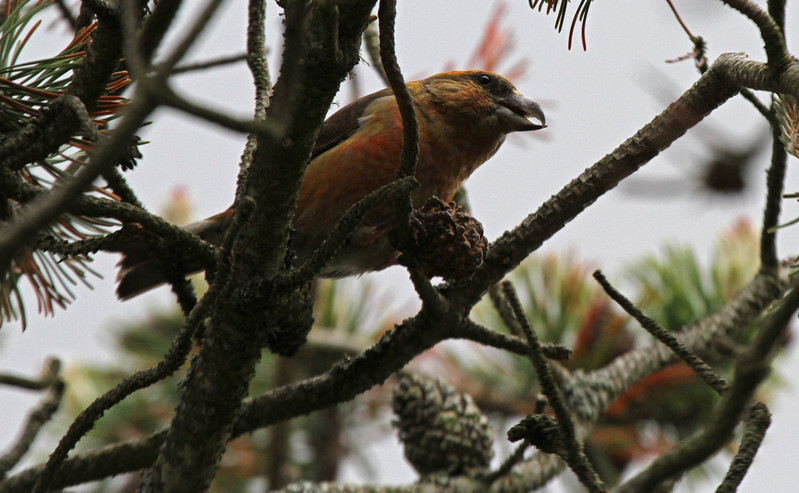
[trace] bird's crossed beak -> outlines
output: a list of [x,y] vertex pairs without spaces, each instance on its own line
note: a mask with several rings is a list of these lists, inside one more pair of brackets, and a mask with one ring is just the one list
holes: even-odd
[[[542,109],[536,102],[524,96],[516,90],[508,96],[496,101],[500,106],[497,111],[500,121],[505,127],[507,132],[539,130],[546,127],[545,120],[545,116]],[[527,119],[531,117],[537,119],[540,123],[536,123]]]

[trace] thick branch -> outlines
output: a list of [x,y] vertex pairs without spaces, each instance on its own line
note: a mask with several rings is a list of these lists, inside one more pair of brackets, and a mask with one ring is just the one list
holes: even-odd
[[[286,43],[280,77],[275,86],[266,121],[282,122],[286,129],[283,135],[259,135],[256,148],[243,186],[244,196],[253,201],[254,209],[232,243],[231,278],[245,285],[248,281],[271,280],[284,268],[290,222],[296,205],[298,190],[316,135],[340,83],[357,60],[360,36],[374,2],[364,1],[342,4],[314,3],[306,10],[304,1],[286,2]],[[253,303],[216,303],[212,312],[204,344],[190,372],[183,396],[158,459],[147,482],[150,487],[167,491],[205,491],[213,477],[217,463],[230,436],[232,424],[246,393],[262,348],[287,311],[304,309],[288,302],[295,290],[285,290],[264,306]]]

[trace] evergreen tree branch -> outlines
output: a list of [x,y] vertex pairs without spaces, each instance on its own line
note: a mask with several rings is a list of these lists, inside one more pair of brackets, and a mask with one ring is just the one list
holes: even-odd
[[183,365],[192,346],[192,336],[197,332],[208,310],[207,303],[201,303],[189,313],[162,360],[155,366],[145,370],[138,371],[119,382],[116,386],[99,397],[75,418],[49,458],[38,478],[37,487],[46,488],[53,483],[53,479],[61,467],[69,452],[85,434],[89,432],[105,412],[136,391],[150,386],[170,376]]
[[[246,286],[248,282],[263,279],[269,282],[284,268],[289,228],[300,184],[316,134],[339,85],[356,61],[361,33],[372,6],[372,2],[357,2],[332,6],[313,3],[306,12],[303,2],[286,2],[286,44],[280,78],[275,85],[267,120],[286,122],[286,132],[280,139],[260,134],[244,187],[244,195],[252,198],[255,208],[246,225],[232,241],[231,278]],[[295,291],[272,292],[276,298],[264,305],[261,298],[239,298],[241,303],[214,303],[203,345],[189,373],[183,396],[155,465],[145,481],[147,487],[168,491],[205,490],[213,477],[220,454],[229,439],[232,424],[246,392],[262,347],[272,338],[280,337],[280,321],[306,308],[297,304]],[[330,18],[328,8],[338,9],[340,15]],[[253,327],[255,321],[266,326]]]
[[[477,324],[471,320],[467,319],[462,323],[458,333],[459,338],[461,338],[499,349],[505,350],[520,355],[526,355],[529,351],[529,346],[521,336],[514,336],[495,331]],[[541,350],[546,358],[557,361],[568,360],[572,353],[571,349],[563,345],[548,343],[541,343]]]
[[555,380],[547,359],[544,357],[539,340],[529,323],[516,293],[510,281],[502,281],[502,287],[503,291],[526,337],[529,347],[528,356],[531,360],[538,376],[541,391],[546,397],[556,416],[559,433],[559,442],[562,448],[557,452],[566,462],[581,482],[590,492],[600,493],[608,490],[585,454],[583,443],[576,431],[572,415],[564,399],[563,393]]
[[611,299],[615,301],[647,331],[670,349],[679,357],[718,394],[723,394],[727,387],[727,382],[709,365],[695,353],[687,348],[681,343],[676,336],[665,329],[652,319],[648,317],[628,299],[613,287],[601,272],[597,270],[593,275]]
[[98,24],[92,35],[93,39],[84,61],[75,71],[74,77],[62,96],[54,100],[23,128],[0,139],[0,166],[13,170],[20,170],[25,165],[45,158],[56,151],[86,125],[84,114],[90,114],[103,93],[112,74],[116,69],[121,53],[121,34],[115,4],[107,11],[97,12]]
[[29,412],[26,422],[18,439],[4,454],[0,455],[0,478],[5,478],[9,470],[16,466],[29,450],[44,425],[48,422],[59,407],[66,386],[59,376],[61,365],[59,360],[52,358],[45,365],[45,373],[42,377],[35,381],[18,377],[0,376],[0,383],[31,389],[42,390],[47,389],[46,393],[35,408]]
[[793,289],[763,321],[754,340],[735,365],[735,373],[729,388],[707,426],[660,455],[644,470],[617,488],[617,493],[629,493],[652,490],[664,479],[680,474],[703,462],[722,447],[729,440],[745,409],[756,390],[769,373],[775,345],[783,337],[791,319],[799,308],[799,289]]
[[766,406],[762,403],[757,403],[750,408],[748,414],[743,420],[743,433],[738,451],[735,455],[721,485],[716,489],[716,493],[734,493],[751,465],[771,422],[771,416]]
[[[358,356],[342,360],[323,375],[276,389],[257,397],[244,401],[230,433],[231,438],[349,400],[368,389],[383,382],[417,355],[448,337],[458,338],[463,331],[462,323],[445,316],[442,320],[430,318],[428,312],[422,312],[387,333],[372,347]],[[663,345],[632,350],[617,358],[606,367],[583,374],[565,374],[561,383],[570,408],[575,411],[583,423],[590,423],[599,418],[611,403],[635,382],[674,363],[677,357]],[[693,351],[701,354],[710,349],[714,339],[736,331],[746,326],[773,301],[782,295],[784,285],[776,281],[773,276],[759,273],[741,293],[718,313],[685,329],[679,340]],[[152,466],[158,449],[166,436],[166,429],[139,441],[127,442],[80,454],[65,460],[59,473],[54,478],[53,486],[63,487]],[[546,454],[535,454],[531,459],[514,468],[514,474],[497,480],[491,486],[491,491],[501,492],[511,485],[519,489],[530,489],[542,486],[564,466],[560,459]],[[29,491],[42,466],[36,466],[0,482],[0,493]],[[578,429],[583,437],[587,430],[582,425]]]
[[301,266],[290,274],[286,280],[291,284],[303,284],[311,281],[332,258],[357,227],[365,215],[376,208],[381,203],[394,200],[399,197],[406,197],[413,189],[418,188],[419,184],[415,177],[411,176],[396,180],[371,192],[348,209],[312,256]]
[[762,10],[759,6],[749,0],[722,0],[722,2],[741,13],[752,21],[758,28],[763,40],[769,66],[777,74],[796,63],[788,52],[785,43],[782,31],[778,24],[767,12]]
[[[776,239],[777,229],[781,207],[787,161],[787,153],[784,145],[780,138],[781,130],[778,124],[772,124],[772,140],[771,164],[768,170],[766,182],[767,186],[766,201],[763,214],[763,222],[760,245],[760,256],[761,268],[775,270],[779,267]],[[774,112],[776,102],[772,103],[772,115]]]
[[81,169],[70,180],[61,180],[51,192],[41,194],[31,201],[28,209],[15,220],[9,223],[4,229],[4,234],[0,239],[0,273],[6,272],[12,259],[20,248],[29,243],[34,236],[57,216],[66,210],[92,183],[103,171],[114,166],[124,152],[125,146],[146,118],[154,108],[152,102],[146,98],[139,98],[131,104],[114,133],[92,153],[90,163]]
[[767,0],[767,7],[769,15],[771,16],[775,23],[783,33],[783,37],[784,39],[785,19],[785,14],[786,0]]
[[[661,344],[628,351],[603,368],[587,373],[566,375],[564,386],[570,399],[569,406],[585,421],[592,422],[599,418],[609,405],[625,392],[634,382],[663,369],[677,361],[677,356],[669,349]],[[705,354],[711,349],[714,340],[736,334],[755,321],[768,306],[782,296],[787,285],[770,273],[758,273],[738,295],[729,302],[717,313],[685,328],[680,333],[677,338],[687,349],[700,355]]]
[[[112,218],[126,224],[133,223],[140,225],[145,232],[163,240],[182,252],[188,257],[199,262],[207,268],[212,268],[216,261],[216,248],[180,227],[174,225],[157,216],[130,204],[93,196],[84,195],[78,197],[62,211],[83,216],[101,218]],[[29,203],[48,197],[49,191],[43,188],[25,183],[9,172],[0,169],[0,187],[8,194],[7,196],[21,203]],[[59,245],[50,245],[55,249],[61,249]],[[90,239],[87,243],[93,244]]]
[[200,71],[227,65],[235,64],[242,61],[246,61],[249,54],[245,53],[240,54],[225,56],[201,62],[182,65],[178,66],[172,71],[172,75],[176,75],[191,72]]

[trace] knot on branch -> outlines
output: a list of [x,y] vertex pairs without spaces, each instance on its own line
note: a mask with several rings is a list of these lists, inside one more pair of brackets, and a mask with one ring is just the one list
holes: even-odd
[[405,457],[421,475],[443,473],[453,476],[487,469],[493,454],[492,447],[493,442],[491,428],[488,420],[480,411],[469,396],[456,390],[444,382],[406,373],[401,378],[393,396],[392,407],[397,419],[392,423],[398,428],[400,439],[404,446]]
[[241,323],[249,325],[258,336],[257,340],[272,352],[281,356],[293,356],[306,342],[314,321],[313,314],[313,297],[311,293],[311,284],[294,285],[258,280],[243,285],[234,292],[232,308]]
[[446,281],[456,281],[468,278],[483,262],[488,249],[488,240],[484,237],[482,224],[463,210],[454,202],[445,203],[437,197],[431,197],[422,208],[412,211],[410,218],[410,236],[407,244],[400,244],[395,230],[389,236],[395,248],[402,252],[398,262],[429,278],[440,276]]

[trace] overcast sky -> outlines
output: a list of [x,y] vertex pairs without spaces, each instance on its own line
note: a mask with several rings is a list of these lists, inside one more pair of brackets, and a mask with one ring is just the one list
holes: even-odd
[[[691,51],[691,45],[664,1],[634,2],[593,2],[587,26],[588,52],[583,52],[578,43],[568,52],[566,33],[556,34],[553,17],[530,11],[525,0],[508,0],[504,24],[514,31],[518,47],[508,66],[521,57],[531,60],[530,70],[516,87],[543,106],[549,128],[532,135],[512,135],[499,153],[473,175],[467,186],[474,214],[483,224],[490,240],[512,227],[582,171],[623,142],[695,81],[698,75],[691,61],[674,64],[663,63]],[[690,243],[706,259],[718,234],[743,216],[759,225],[763,200],[764,172],[769,157],[764,153],[751,172],[748,191],[741,196],[712,198],[698,193],[695,179],[699,163],[713,153],[708,141],[720,148],[745,147],[766,136],[766,125],[749,104],[738,97],[637,173],[631,183],[677,182],[664,196],[643,197],[635,186],[625,183],[605,196],[543,246],[544,252],[570,249],[614,277],[632,259],[657,251],[668,243]],[[183,187],[195,205],[195,218],[207,217],[231,205],[244,136],[187,118],[171,110],[159,110],[142,136],[153,142],[141,148],[145,157],[128,179],[148,208],[159,211],[176,187]],[[109,325],[172,303],[168,290],[162,289],[123,304],[114,299],[114,256],[101,254],[94,265],[106,278],[95,282],[95,291],[77,287],[77,302],[51,319],[29,312],[29,329],[22,335],[17,324],[6,324],[0,335],[0,369],[29,374],[37,372],[46,355],[54,354],[68,361],[111,361]],[[426,77],[451,64],[463,70],[496,4],[480,0],[449,2],[407,0],[398,4],[397,36],[398,60],[407,78]],[[799,481],[793,449],[799,438],[793,419],[799,412],[799,396],[788,381],[770,406],[775,418],[763,449],[739,491],[791,491]],[[706,38],[711,62],[722,52],[745,52],[758,61],[765,59],[755,26],[717,1],[674,1],[692,32]],[[252,113],[252,90],[247,69],[242,65],[178,79],[176,89],[208,104],[247,117]],[[210,32],[191,53],[190,60],[203,60],[244,51],[246,0],[228,1]],[[1,388],[0,411],[5,425],[0,430],[0,445],[8,442],[18,429],[19,407],[31,405],[36,396]],[[412,300],[413,294],[404,271],[396,268],[361,279],[377,279],[386,290]],[[272,45],[272,74],[275,79],[280,23],[275,4],[269,3],[269,38]],[[54,55],[57,30],[39,33],[38,44],[25,59]],[[799,226],[780,234],[780,256],[795,255]],[[363,94],[383,87],[368,67],[357,68]],[[784,375],[799,375],[799,360],[794,349],[778,365]],[[389,481],[406,482],[415,479],[406,466],[386,475]],[[787,191],[799,189],[794,157],[789,163]],[[785,201],[784,219],[799,215],[795,202]],[[351,99],[347,85],[336,100],[343,105]],[[799,26],[795,8],[789,12],[788,26]],[[799,53],[789,31],[788,48]]]

